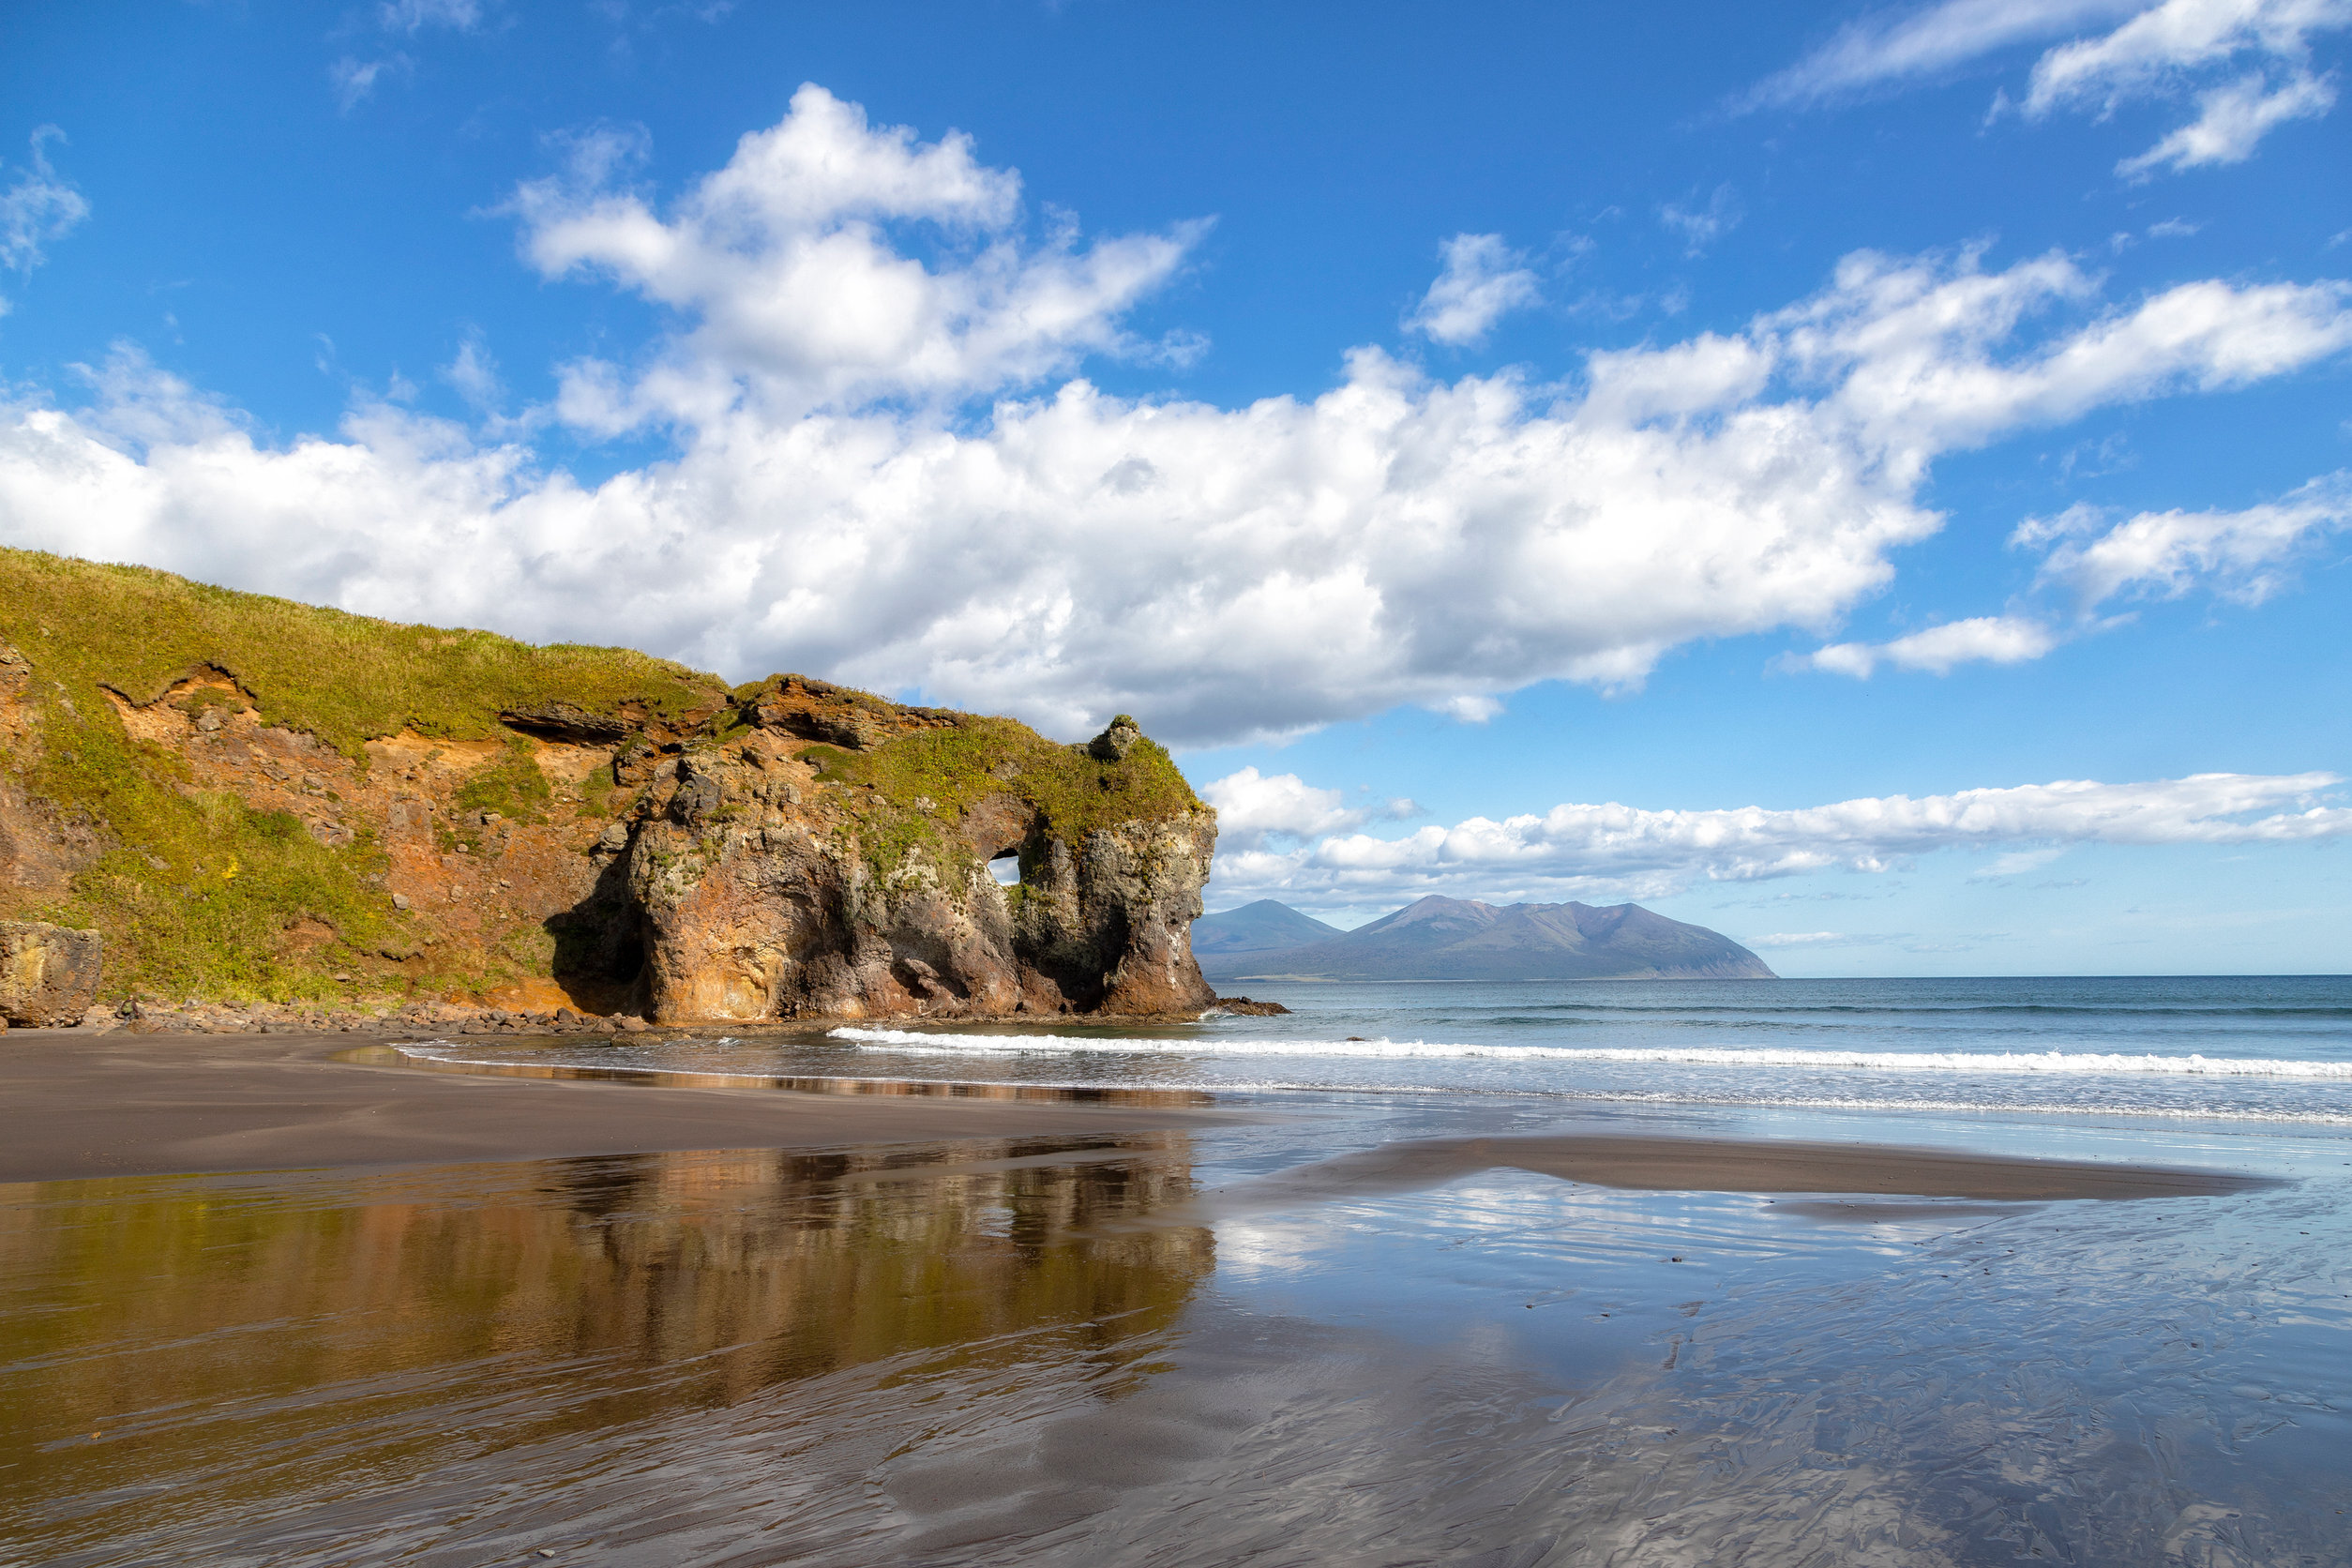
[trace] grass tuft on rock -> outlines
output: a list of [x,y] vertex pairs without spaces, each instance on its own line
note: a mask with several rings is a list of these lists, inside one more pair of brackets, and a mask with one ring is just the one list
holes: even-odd
[[520,737],[514,737],[497,759],[473,774],[454,795],[456,806],[472,813],[492,812],[519,822],[536,822],[544,821],[552,798],[551,787],[535,761],[532,746]]

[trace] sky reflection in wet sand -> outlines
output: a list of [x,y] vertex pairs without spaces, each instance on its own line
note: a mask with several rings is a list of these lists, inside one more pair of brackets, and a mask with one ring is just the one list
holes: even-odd
[[1217,1190],[1395,1138],[1533,1132],[1557,1116],[1386,1097],[1320,1101],[1282,1123],[1117,1138],[960,1144],[838,1156],[733,1152],[363,1172],[73,1181],[8,1188],[0,1224],[0,1561],[475,1564],[557,1557],[603,1563],[1442,1560],[1477,1562],[2352,1560],[2345,1409],[2352,1408],[2352,1141],[2330,1136],[1786,1117],[1623,1116],[1582,1123],[1615,1130],[1873,1138],[2235,1168],[2291,1179],[2234,1197],[2028,1204],[1616,1191],[1512,1168],[1479,1169],[1422,1190],[1336,1192],[1289,1207],[1218,1207]]

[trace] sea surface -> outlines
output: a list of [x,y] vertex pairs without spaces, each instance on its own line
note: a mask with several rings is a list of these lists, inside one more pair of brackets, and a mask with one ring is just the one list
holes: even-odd
[[[1223,1116],[1176,1132],[805,1151],[723,1150],[498,1164],[58,1182],[0,1189],[0,1563],[414,1563],[1634,1564],[2352,1564],[2352,979],[1254,985],[1295,1012],[1163,1029],[850,1029],[631,1043],[416,1041],[404,1049],[436,1070],[704,1076],[721,1086],[828,1080],[844,1089],[1201,1095]],[[1424,1185],[1264,1185],[1306,1165],[1416,1138],[1577,1131],[1844,1142],[2208,1168],[2271,1179],[2230,1197],[2024,1203],[1612,1189],[1499,1166]]]
[[[1142,1030],[1117,1026],[841,1027],[790,1038],[689,1035],[641,1046],[538,1047],[529,1059],[698,1071],[1287,1093],[1331,1092],[1530,1097],[1582,1103],[2131,1116],[2352,1125],[2352,978],[1874,980],[1514,983],[1253,984],[1254,994],[1292,1008],[1289,1017],[1216,1017],[1198,1025]],[[416,1053],[453,1061],[484,1056],[478,1043],[420,1045]]]

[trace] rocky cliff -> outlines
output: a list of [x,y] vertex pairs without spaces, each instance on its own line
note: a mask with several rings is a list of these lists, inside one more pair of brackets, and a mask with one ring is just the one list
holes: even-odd
[[[527,646],[481,633],[406,626],[205,587],[156,572],[0,550],[0,918],[51,921],[104,934],[107,1000],[415,1009],[435,1003],[684,1019],[1183,1012],[1212,1005],[1187,940],[1214,849],[1215,822],[1160,748],[1123,716],[1088,746],[1060,746],[1011,720],[911,706],[789,674],[742,687],[626,650]],[[990,862],[1019,866],[1018,883],[1002,886]]]

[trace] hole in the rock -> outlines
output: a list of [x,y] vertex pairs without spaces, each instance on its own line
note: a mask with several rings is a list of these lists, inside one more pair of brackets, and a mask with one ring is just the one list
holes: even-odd
[[1020,885],[1020,871],[1018,852],[1009,852],[993,859],[989,864],[989,870],[998,883],[1007,887]]

